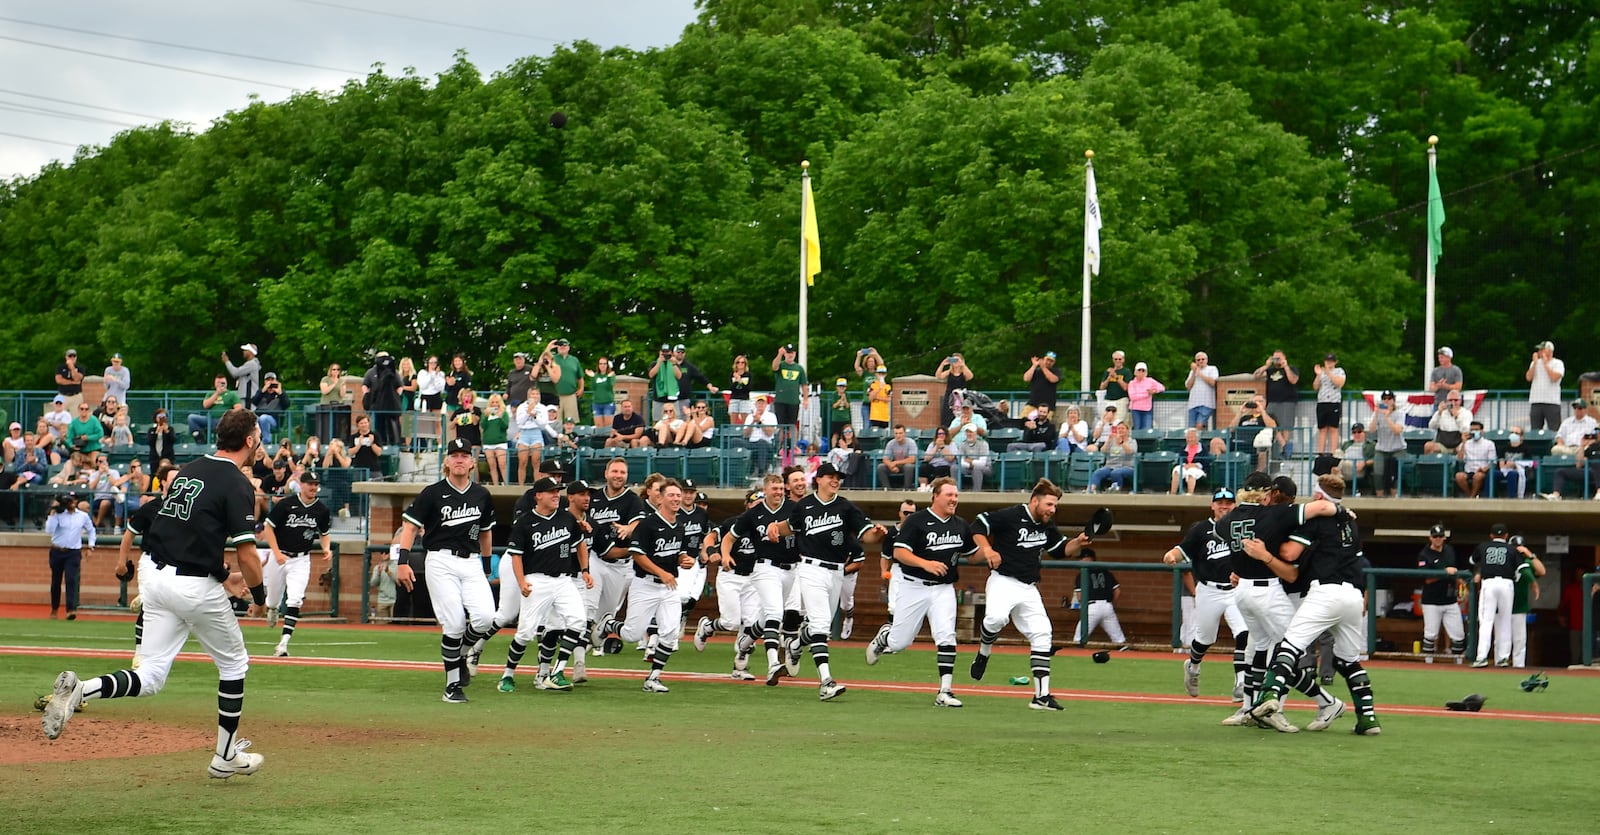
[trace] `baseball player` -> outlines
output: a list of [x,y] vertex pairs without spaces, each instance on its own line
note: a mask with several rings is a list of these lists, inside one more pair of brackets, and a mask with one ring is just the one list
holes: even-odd
[[[1361,539],[1354,519],[1341,507],[1333,515],[1307,519],[1278,550],[1268,549],[1261,539],[1247,538],[1242,542],[1247,555],[1270,569],[1279,579],[1292,580],[1309,573],[1308,588],[1303,604],[1295,611],[1277,648],[1251,713],[1254,717],[1268,721],[1277,731],[1293,733],[1299,730],[1282,716],[1282,700],[1290,683],[1310,676],[1310,671],[1299,666],[1299,659],[1326,630],[1334,633],[1334,666],[1347,682],[1358,717],[1353,733],[1365,736],[1379,735],[1382,731],[1376,716],[1370,681],[1358,658],[1365,647],[1365,609]],[[1345,712],[1346,705],[1339,699],[1319,705],[1317,716],[1305,729],[1323,731]],[[1337,472],[1319,476],[1319,489],[1334,500],[1343,499],[1344,481]]]
[[[783,645],[786,649],[786,674],[791,677],[797,676],[804,649],[800,633],[804,618],[802,601],[799,584],[791,584],[785,594],[784,607],[780,631]],[[789,502],[797,503],[809,495],[809,487],[804,466],[788,465],[780,471],[784,481],[786,497]],[[799,547],[795,536],[783,536],[784,545],[788,549],[792,565],[799,563]]]
[[[716,577],[716,593],[719,609],[717,618],[701,617],[694,638],[696,651],[703,651],[709,638],[718,631],[737,632],[734,668],[730,677],[736,680],[752,680],[756,677],[748,671],[748,660],[755,643],[761,637],[760,620],[760,601],[750,577],[755,567],[757,548],[754,538],[736,536],[732,531],[739,517],[735,516],[724,521],[715,531],[719,538],[718,557],[721,565]],[[746,511],[763,500],[762,491],[751,491],[746,498]]]
[[333,564],[330,543],[331,514],[327,506],[318,500],[319,480],[315,473],[308,470],[301,476],[299,493],[279,500],[268,513],[262,535],[268,547],[263,561],[269,608],[284,604],[282,634],[273,654],[278,657],[289,656],[288,647],[297,624],[310,574],[310,554],[314,547],[321,552],[325,569]]
[[[1260,539],[1269,553],[1277,554],[1294,530],[1308,518],[1330,515],[1338,509],[1332,502],[1318,501],[1301,507],[1293,503],[1298,490],[1293,480],[1281,475],[1275,479],[1258,470],[1247,477],[1235,508],[1215,524],[1230,549],[1233,573],[1239,577],[1234,599],[1245,622],[1249,637],[1247,655],[1250,666],[1245,677],[1245,703],[1221,724],[1233,726],[1257,725],[1257,718],[1251,714],[1274,647],[1280,641],[1294,611],[1279,579],[1270,566],[1244,552],[1244,542],[1249,539]],[[1314,672],[1295,680],[1296,688],[1316,700],[1320,708],[1334,701],[1318,686]],[[1278,719],[1264,719],[1275,726],[1288,723],[1278,714],[1270,714]]]
[[822,701],[830,701],[846,691],[832,678],[828,644],[833,614],[838,606],[846,566],[852,561],[861,543],[880,541],[886,529],[871,522],[853,502],[838,495],[842,475],[831,462],[822,462],[815,474],[817,491],[796,503],[788,519],[769,525],[766,530],[768,541],[776,543],[780,537],[794,536],[801,554],[799,563],[793,571],[806,617],[804,642],[810,646],[820,679],[819,696]]
[[[763,640],[768,662],[766,685],[775,686],[781,677],[790,674],[784,661],[780,656],[780,626],[785,616],[785,602],[794,583],[794,566],[797,560],[785,543],[769,539],[766,532],[769,527],[788,519],[793,509],[793,503],[786,498],[783,478],[777,474],[768,474],[762,481],[763,500],[739,516],[730,532],[731,537],[754,540],[756,549],[755,565],[748,582],[754,586],[759,601]],[[725,555],[729,539],[724,536]]]
[[1530,549],[1526,548],[1524,538],[1520,535],[1513,535],[1508,541],[1509,545],[1524,558],[1518,568],[1514,583],[1511,626],[1512,630],[1512,667],[1526,668],[1527,633],[1528,617],[1532,602],[1539,598],[1539,588],[1536,579],[1545,575],[1546,571],[1542,561]]
[[[1120,587],[1111,571],[1098,568],[1088,568],[1080,571],[1077,585],[1082,603],[1082,612],[1075,633],[1075,641],[1080,647],[1086,644],[1089,636],[1095,629],[1103,627],[1109,638],[1122,650],[1129,649],[1114,608],[1116,600],[1120,597]],[[1092,549],[1084,548],[1079,553],[1079,560],[1093,561],[1097,556]]]
[[1429,578],[1424,581],[1421,600],[1424,624],[1422,643],[1422,650],[1426,655],[1435,653],[1438,634],[1442,624],[1450,640],[1450,652],[1458,655],[1465,652],[1466,645],[1465,630],[1458,601],[1457,554],[1448,541],[1449,532],[1442,523],[1433,525],[1429,532],[1429,543],[1418,552],[1417,565],[1419,569],[1444,569],[1449,576],[1445,578]]
[[[120,544],[119,559],[123,567],[116,572],[119,579],[131,583],[137,578],[137,565],[131,560],[133,540],[148,533],[160,511],[173,475],[178,472],[178,467],[169,463],[159,466],[156,476],[161,486],[162,493],[158,496],[148,497],[128,519]],[[142,604],[142,598],[136,595],[129,605],[136,615],[134,627],[134,651],[130,669],[139,670],[143,660],[141,652],[145,619]]]
[[495,516],[490,493],[473,478],[476,467],[471,439],[455,438],[446,445],[445,478],[423,488],[402,515],[403,524],[397,542],[391,546],[391,561],[397,562],[397,582],[409,592],[414,588],[416,576],[408,558],[419,529],[426,556],[425,581],[442,634],[441,655],[447,683],[442,700],[455,705],[468,702],[465,690],[476,670],[468,662],[463,649],[479,645],[487,636],[496,606],[483,565],[491,548]]
[[1248,667],[1245,656],[1249,636],[1244,619],[1234,601],[1235,589],[1232,578],[1231,548],[1217,535],[1216,523],[1235,507],[1236,495],[1231,489],[1223,488],[1213,492],[1211,503],[1212,518],[1195,523],[1188,531],[1182,541],[1163,555],[1163,562],[1172,566],[1184,561],[1190,562],[1195,587],[1194,633],[1189,646],[1189,658],[1184,664],[1184,689],[1192,697],[1198,697],[1202,659],[1216,640],[1220,622],[1226,619],[1235,644],[1233,701],[1242,703],[1245,676]]
[[596,531],[596,540],[591,546],[591,555],[598,558],[590,563],[594,586],[585,596],[586,614],[590,626],[591,646],[602,655],[602,632],[596,627],[615,615],[621,606],[632,580],[631,563],[627,550],[627,540],[634,526],[646,514],[646,507],[638,493],[628,489],[628,469],[625,461],[618,458],[610,460],[604,471],[605,484],[599,492],[591,491],[589,514],[591,524]]
[[913,514],[900,527],[892,554],[901,567],[900,590],[895,593],[896,619],[881,629],[865,650],[868,665],[876,664],[882,654],[898,652],[910,646],[926,618],[937,652],[936,659],[940,687],[933,705],[958,709],[962,704],[951,691],[956,654],[956,601],[954,588],[960,559],[978,552],[969,524],[955,515],[960,491],[952,478],[940,477],[930,484],[933,495],[929,508]]
[[[536,505],[514,523],[504,557],[512,560],[510,576],[516,579],[522,606],[505,670],[498,686],[500,692],[513,693],[515,671],[539,627],[543,625],[545,640],[540,641],[537,689],[571,691],[572,683],[564,676],[565,667],[582,638],[586,622],[582,598],[571,578],[580,576],[586,587],[592,584],[582,522],[570,512],[561,510],[562,486],[558,480],[545,475],[529,489],[537,496]],[[546,649],[548,643],[558,644],[558,652]]]
[[577,479],[566,486],[567,511],[580,522],[589,556],[589,573],[573,577],[574,589],[579,592],[585,611],[585,622],[576,651],[572,657],[572,683],[577,684],[587,682],[586,657],[593,624],[588,620],[591,603],[598,583],[593,577],[597,561],[602,558],[621,559],[626,557],[626,548],[616,545],[615,533],[611,526],[595,524],[589,515],[593,491],[587,483]]
[[898,534],[907,519],[917,511],[915,503],[909,500],[903,502],[898,509],[898,524],[889,527],[880,545],[880,569],[882,581],[887,583],[886,608],[885,624],[879,630],[886,639],[888,630],[893,621],[896,595],[901,575],[900,564],[892,557]]
[[[1479,608],[1479,641],[1477,658],[1472,667],[1486,667],[1490,662],[1490,647],[1493,640],[1494,664],[1504,667],[1511,666],[1513,636],[1512,629],[1515,581],[1524,563],[1534,558],[1533,553],[1520,542],[1514,547],[1507,540],[1507,527],[1497,522],[1491,529],[1491,541],[1478,545],[1469,559],[1474,572],[1474,582],[1480,585]],[[1543,574],[1541,562],[1538,573]]]
[[716,536],[708,514],[709,500],[705,493],[695,490],[691,482],[684,487],[679,515],[682,521],[690,554],[695,558],[693,566],[679,572],[679,593],[685,621],[697,603],[706,586],[707,558]]
[[980,644],[969,671],[975,680],[982,679],[994,645],[1008,621],[1012,621],[1030,644],[1030,665],[1036,693],[1029,705],[1031,709],[1053,711],[1064,709],[1050,691],[1050,683],[1053,630],[1038,590],[1042,555],[1062,560],[1080,552],[1090,540],[1086,533],[1069,540],[1061,534],[1053,519],[1063,490],[1045,478],[1033,486],[1028,503],[980,514],[975,521],[973,536],[979,555],[992,569],[985,587],[987,606],[981,625]]
[[[463,651],[469,668],[475,675],[488,640],[501,630],[519,625],[519,618],[525,602],[520,594],[513,594],[511,590],[520,586],[513,577],[512,583],[505,581],[507,563],[502,565],[500,573],[501,581],[497,607],[486,636],[476,643],[466,646]],[[512,524],[534,510],[538,497],[530,487],[513,506]],[[550,459],[540,464],[538,470],[541,478],[549,477],[559,484],[565,480],[566,472],[558,460]],[[540,641],[541,650],[556,651],[558,635],[551,633],[549,642]],[[560,502],[563,510],[567,500],[563,497]],[[536,628],[542,629],[543,624],[535,624]]]
[[214,661],[219,673],[217,743],[207,774],[218,779],[257,773],[264,757],[247,751],[250,742],[237,736],[249,659],[240,627],[222,583],[229,575],[224,549],[234,545],[236,564],[250,588],[252,615],[267,599],[255,546],[254,489],[239,469],[252,461],[261,438],[256,416],[246,409],[226,411],[214,430],[218,450],[182,467],[143,542],[144,550],[138,571],[145,622],[143,662],[138,670],[123,670],[83,681],[71,670],[59,674],[41,723],[46,737],[56,739],[83,700],[154,696],[165,684],[173,661],[191,632]]
[[625,622],[621,624],[609,617],[601,630],[606,634],[614,634],[624,641],[641,640],[653,619],[659,626],[658,640],[650,655],[650,671],[642,686],[643,691],[649,693],[667,693],[669,688],[659,679],[681,636],[682,612],[677,588],[679,570],[690,567],[693,561],[679,512],[682,501],[682,490],[676,481],[668,478],[660,489],[661,506],[640,520],[633,531],[629,550],[634,562],[634,577],[628,593],[629,599]]

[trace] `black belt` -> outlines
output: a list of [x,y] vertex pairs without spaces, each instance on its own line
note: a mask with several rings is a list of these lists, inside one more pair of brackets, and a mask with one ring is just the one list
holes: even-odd
[[164,569],[170,567],[174,569],[176,575],[190,577],[212,577],[213,575],[209,570],[202,567],[179,563],[164,563],[156,560],[152,560],[154,565],[159,569]]
[[1354,582],[1348,581],[1311,581],[1314,583],[1321,585],[1344,585],[1353,588],[1359,588]]
[[845,567],[843,563],[835,563],[818,559],[806,557],[802,557],[800,562],[806,564],[825,568],[831,570],[842,571]]
[[1233,584],[1214,581],[1201,580],[1200,583],[1218,590],[1232,590],[1236,587]]
[[601,556],[600,560],[604,562],[615,564],[626,562],[631,562],[631,558],[627,557],[611,558]]
[[902,579],[909,582],[931,587],[945,585],[952,585],[941,580],[925,580],[920,578],[902,575]]
[[290,559],[306,557],[310,555],[309,551],[305,552],[294,553],[290,552],[285,552],[286,559]]
[[442,552],[461,559],[480,558],[478,554],[474,552],[463,551],[459,551],[451,549],[433,549],[427,553],[435,553]]
[[793,568],[793,564],[781,564],[769,559],[758,559],[757,564],[767,564],[783,570],[790,570]]
[[660,585],[665,585],[665,582],[659,577],[653,574],[645,574],[641,578]]
[[60,553],[81,553],[82,549],[81,547],[77,548],[61,548],[54,546],[50,547],[51,552]]
[[750,576],[753,572],[753,568],[741,570],[737,565],[732,569],[732,573],[736,576]]
[[1280,582],[1275,579],[1246,579],[1241,581],[1240,585],[1259,587],[1269,587]]

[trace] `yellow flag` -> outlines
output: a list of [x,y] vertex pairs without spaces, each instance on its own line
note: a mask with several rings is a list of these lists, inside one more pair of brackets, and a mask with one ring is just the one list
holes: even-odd
[[810,180],[809,176],[802,176],[803,199],[802,212],[803,217],[802,230],[802,269],[808,286],[814,285],[814,277],[821,269],[820,240],[816,219]]

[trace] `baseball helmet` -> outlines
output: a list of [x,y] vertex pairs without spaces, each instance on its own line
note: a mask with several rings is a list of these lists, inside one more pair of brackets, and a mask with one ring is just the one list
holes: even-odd
[[1103,650],[1094,653],[1092,658],[1095,663],[1101,664],[1108,663],[1110,659],[1110,652]]
[[1454,711],[1475,712],[1479,712],[1486,701],[1486,697],[1480,694],[1474,693],[1468,695],[1457,701],[1447,702],[1445,706],[1448,710]]

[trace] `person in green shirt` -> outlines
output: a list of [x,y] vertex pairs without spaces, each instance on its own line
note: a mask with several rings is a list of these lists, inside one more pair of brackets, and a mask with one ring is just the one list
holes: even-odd
[[238,394],[228,388],[228,378],[222,375],[214,377],[214,391],[203,400],[202,405],[208,411],[204,414],[192,413],[187,416],[187,428],[197,443],[205,443],[210,433],[224,414],[240,405],[241,401]]
[[66,436],[68,447],[76,458],[80,456],[92,463],[95,454],[101,451],[105,430],[104,425],[92,413],[90,405],[81,401],[77,406],[77,416],[69,423]]
[[649,369],[648,376],[651,382],[653,409],[649,422],[660,419],[664,411],[665,404],[676,403],[680,395],[680,383],[683,373],[681,365],[674,361],[671,344],[663,343],[656,359]]
[[791,343],[781,347],[773,359],[771,367],[774,373],[774,412],[780,427],[795,426],[798,422],[801,411],[805,404],[807,379],[805,370],[796,360],[796,346]]
[[836,380],[836,388],[834,397],[830,407],[829,430],[830,437],[836,437],[844,427],[851,426],[852,421],[850,400],[848,394],[849,381],[845,378],[841,377]]
[[585,381],[580,361],[570,353],[571,349],[569,340],[562,338],[554,341],[555,352],[552,364],[559,369],[559,376],[552,374],[559,399],[560,416],[563,420],[570,419],[575,421],[579,418],[578,401],[583,394]]
[[499,393],[491,393],[488,398],[487,407],[480,424],[482,441],[485,457],[489,465],[489,483],[493,485],[508,484],[507,458],[508,438],[511,415]]
[[594,426],[602,428],[609,428],[616,411],[615,390],[615,375],[607,357],[601,356],[597,361],[596,369],[584,372],[591,381],[589,389],[593,397],[592,410],[594,417]]
[[1518,568],[1514,580],[1511,627],[1512,637],[1512,667],[1526,668],[1528,614],[1531,610],[1531,602],[1539,598],[1539,589],[1536,578],[1544,576],[1546,569],[1539,557],[1525,545],[1524,537],[1516,534],[1508,542],[1514,552],[1522,556],[1523,562]]

